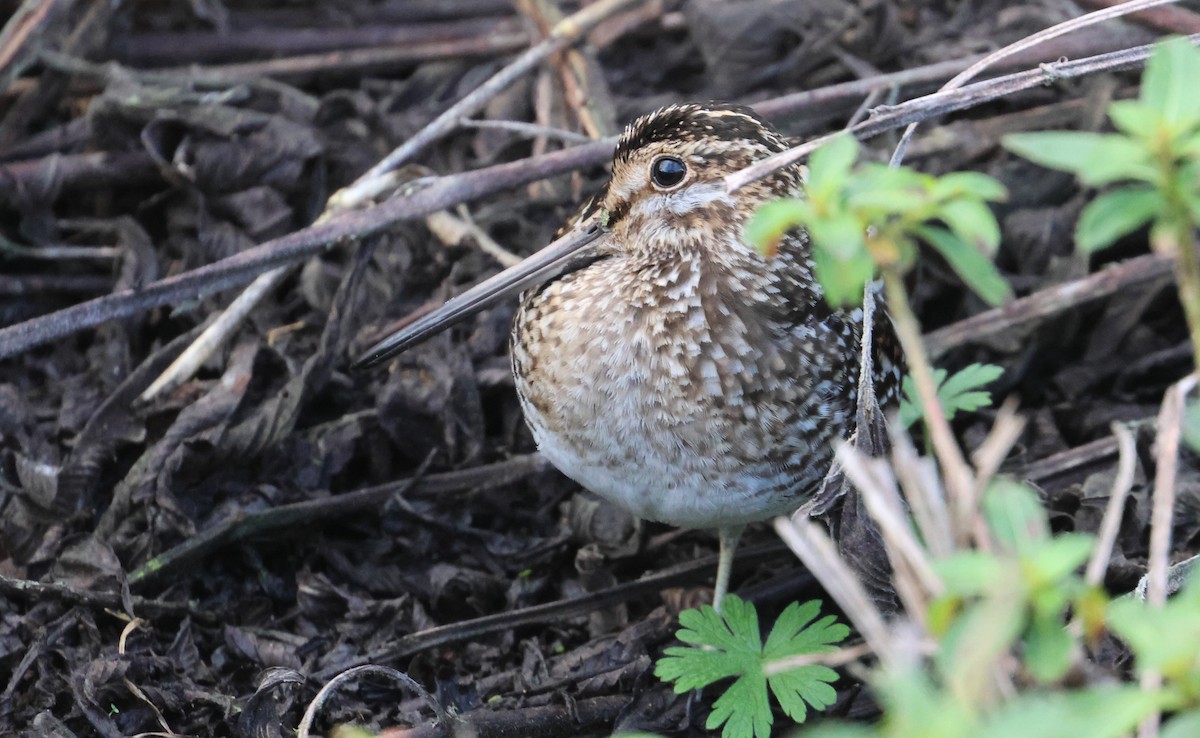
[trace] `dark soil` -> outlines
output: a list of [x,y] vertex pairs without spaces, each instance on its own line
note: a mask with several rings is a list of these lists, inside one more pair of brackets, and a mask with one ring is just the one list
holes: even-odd
[[[411,220],[300,263],[192,380],[148,403],[137,397],[240,289],[227,289],[102,323],[0,360],[0,734],[117,736],[168,730],[195,736],[289,736],[320,686],[346,668],[371,662],[404,671],[485,735],[577,735],[621,728],[699,733],[712,696],[691,708],[652,675],[653,659],[672,641],[676,613],[709,597],[716,536],[643,523],[587,495],[540,460],[521,417],[505,353],[513,304],[504,305],[403,355],[386,370],[351,374],[348,363],[384,332],[500,267],[472,238],[448,234],[445,220]],[[540,37],[537,4],[481,0],[101,3],[25,2],[29,36],[5,36],[0,67],[0,327],[193,269],[310,225],[328,198]],[[666,0],[618,17],[597,30],[578,57],[555,62],[493,99],[479,116],[610,136],[635,116],[669,102],[726,98],[746,103],[990,51],[1079,12],[1067,3]],[[1106,586],[1129,591],[1145,569],[1154,418],[1165,387],[1191,370],[1186,332],[1171,281],[1160,272],[1083,305],[939,344],[941,367],[988,360],[1006,368],[994,394],[1018,397],[1030,423],[1006,468],[1040,487],[1059,530],[1095,530],[1116,469],[1110,422],[1132,423],[1139,431],[1139,472]],[[1045,87],[925,125],[906,162],[928,171],[980,170],[1002,179],[1012,196],[999,210],[1005,239],[997,263],[1023,297],[1147,252],[1144,232],[1091,260],[1072,252],[1073,223],[1089,192],[1001,151],[997,139],[1011,130],[1100,127],[1108,100],[1133,94],[1137,74],[1117,74]],[[590,166],[450,209],[520,256],[536,251],[604,177],[603,167]],[[733,588],[768,614],[823,593],[764,525],[744,540]],[[324,705],[317,729],[355,721],[376,730],[405,725],[435,736],[430,705],[386,678],[356,678]],[[413,176],[462,172],[564,147],[503,129],[460,129],[423,154]],[[926,330],[944,328],[986,309],[941,262],[926,258],[911,279]],[[1019,67],[1150,42],[1162,25],[1112,23],[1050,44]],[[841,95],[772,115],[786,134],[807,137],[843,127],[865,100]],[[1177,552],[1194,551],[1200,534],[1200,477],[1185,463],[1178,487]],[[835,714],[872,716],[872,701],[847,675]],[[992,412],[955,420],[967,448],[983,440]],[[873,95],[869,107],[911,98],[936,86],[926,83]],[[889,157],[895,134],[868,142],[872,157]],[[73,59],[117,64],[67,69]],[[571,87],[587,91],[586,111],[575,102]]]

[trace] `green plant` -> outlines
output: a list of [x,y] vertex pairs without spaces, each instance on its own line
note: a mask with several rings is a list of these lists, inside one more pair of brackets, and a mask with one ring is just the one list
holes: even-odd
[[[998,368],[974,365],[952,376],[931,367],[902,280],[923,241],[943,256],[970,287],[991,304],[1006,298],[1010,290],[989,260],[1000,236],[987,203],[1003,198],[1004,188],[981,174],[957,173],[939,177],[859,163],[857,143],[840,137],[811,156],[807,200],[784,200],[761,209],[747,233],[769,255],[785,232],[802,226],[812,239],[816,275],[831,305],[856,304],[869,280],[880,277],[912,377],[905,384],[905,423],[922,415],[942,477],[930,474],[927,462],[881,474],[878,461],[856,459],[853,448],[841,460],[880,527],[892,561],[894,580],[910,623],[895,633],[848,605],[868,599],[844,596],[838,600],[880,660],[867,679],[884,712],[875,726],[820,723],[803,733],[828,738],[1034,738],[1069,735],[1118,738],[1140,726],[1150,735],[1162,712],[1174,713],[1156,734],[1168,738],[1200,735],[1200,582],[1191,582],[1162,609],[1125,597],[1113,603],[1097,582],[1109,554],[1090,535],[1051,533],[1048,512],[1032,487],[991,477],[1020,431],[1020,421],[1002,411],[977,468],[965,462],[946,419],[991,400],[981,388],[998,376]],[[1101,248],[1148,223],[1155,250],[1175,256],[1180,294],[1200,367],[1200,272],[1196,251],[1196,228],[1200,220],[1200,96],[1193,91],[1200,76],[1200,53],[1181,39],[1156,47],[1148,63],[1140,100],[1113,104],[1111,114],[1117,134],[1041,133],[1007,137],[1008,148],[1048,166],[1074,172],[1088,185],[1127,183],[1090,204],[1080,217],[1076,239],[1084,252]],[[795,533],[805,564],[835,593],[838,556],[804,523],[783,521],[776,527]],[[1130,650],[1141,684],[1122,683],[1111,675],[1097,676],[1086,655],[1110,633],[1121,639]],[[754,703],[766,710],[766,680],[760,676],[758,704],[743,696],[742,729],[763,736],[771,724],[749,718]],[[1188,409],[1184,435],[1200,445],[1200,408]],[[1077,573],[1089,558],[1089,581]],[[1120,517],[1120,505],[1105,514]]]
[[1200,263],[1195,232],[1200,222],[1200,96],[1195,92],[1200,75],[1200,53],[1187,39],[1177,38],[1158,45],[1147,63],[1138,100],[1113,102],[1108,114],[1117,132],[1109,134],[1061,131],[1012,134],[1004,138],[1006,148],[1043,166],[1074,173],[1084,185],[1098,187],[1120,182],[1128,183],[1093,199],[1082,211],[1076,227],[1077,248],[1088,253],[1109,246],[1119,238],[1149,223],[1151,227],[1151,244],[1157,252],[1175,256],[1179,294],[1189,326],[1196,366],[1200,368]]
[[959,172],[937,177],[906,168],[870,163],[855,166],[860,146],[854,138],[843,134],[812,154],[804,199],[783,199],[763,206],[748,226],[747,237],[771,254],[782,235],[795,227],[805,227],[812,238],[816,277],[825,290],[826,301],[835,306],[860,304],[865,284],[881,272],[905,273],[915,261],[918,241],[924,241],[940,253],[965,282],[989,303],[999,304],[1011,291],[989,259],[999,244],[1000,230],[986,202],[1004,200],[1005,190],[995,179],[973,172]]
[[[934,377],[937,387],[937,393],[946,420],[953,420],[959,411],[970,412],[992,405],[991,393],[981,389],[1000,377],[1004,370],[997,365],[973,363],[948,377],[945,369],[934,369]],[[903,383],[903,394],[899,411],[899,418],[904,427],[909,427],[922,416],[922,406],[912,376],[906,376]]]
[[761,638],[755,605],[727,594],[720,613],[708,605],[681,613],[678,639],[691,646],[668,648],[654,670],[658,677],[673,684],[677,694],[701,688],[731,677],[736,679],[715,702],[706,726],[709,730],[722,726],[723,738],[768,738],[773,720],[767,688],[787,715],[798,723],[806,719],[808,705],[820,710],[834,702],[836,694],[830,684],[838,678],[837,673],[825,666],[813,664],[767,673],[772,662],[798,655],[826,653],[849,634],[849,629],[830,615],[815,620],[820,612],[820,602],[793,603],[782,612],[764,643]]

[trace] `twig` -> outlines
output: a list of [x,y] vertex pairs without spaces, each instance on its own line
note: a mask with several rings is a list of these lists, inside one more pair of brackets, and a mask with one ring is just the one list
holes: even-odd
[[1126,501],[1133,484],[1136,467],[1136,450],[1133,435],[1125,425],[1113,422],[1111,428],[1119,450],[1118,463],[1110,494],[1097,536],[1097,542],[1085,571],[1085,581],[1092,586],[1100,586],[1103,581],[1120,526]]
[[[1128,20],[1165,33],[1191,34],[1200,32],[1200,16],[1194,12],[1181,8],[1170,7],[1137,12],[1131,14]],[[1125,0],[1079,0],[1078,4],[1095,8],[1106,8],[1118,5]]]
[[372,674],[386,677],[404,685],[417,694],[434,712],[439,727],[445,732],[456,732],[451,728],[458,720],[420,684],[403,672],[387,667],[372,665],[364,665],[348,669],[334,677],[325,684],[309,704],[296,731],[299,738],[309,738],[311,728],[317,713],[334,690],[344,682],[364,674]]
[[1015,397],[1007,399],[1001,406],[991,429],[986,438],[972,454],[972,461],[976,470],[976,485],[975,492],[977,499],[982,495],[1024,429],[1026,424],[1025,418],[1017,414],[1016,410],[1018,403]]
[[460,118],[456,125],[461,128],[502,130],[518,134],[527,138],[548,137],[575,144],[588,143],[594,141],[588,136],[567,130],[520,121],[502,120],[476,120],[468,118]]
[[15,79],[28,67],[36,62],[36,44],[29,43],[33,39],[37,39],[51,19],[56,5],[61,9],[69,3],[58,0],[24,0],[8,19],[0,33],[0,91],[6,90]]
[[398,221],[419,218],[457,204],[554,174],[573,169],[611,154],[613,141],[604,141],[547,154],[534,160],[521,160],[464,173],[444,176],[409,197],[390,200],[368,210],[345,213],[323,224],[315,225],[245,250],[223,260],[149,284],[136,291],[126,290],[0,329],[0,359],[21,353],[31,347],[53,341],[77,331],[178,301],[195,299],[252,281],[257,276],[275,267],[293,263],[316,254],[345,239],[359,238],[377,233]]
[[954,551],[954,536],[942,484],[934,462],[931,458],[919,456],[909,434],[897,420],[888,424],[889,434],[892,441],[892,465],[926,546],[936,559],[943,557]]
[[[1149,607],[1160,608],[1164,606],[1168,591],[1169,561],[1178,456],[1185,400],[1197,383],[1197,374],[1193,373],[1171,386],[1165,393],[1156,428],[1156,471],[1153,489],[1149,559],[1147,576],[1146,601]],[[1156,709],[1139,725],[1138,738],[1156,738],[1162,714]],[[1147,669],[1141,674],[1140,685],[1144,691],[1154,691],[1161,687],[1163,674],[1157,669]]]
[[[713,555],[677,565],[632,581],[580,596],[439,626],[403,636],[384,648],[352,663],[364,663],[402,659],[431,648],[478,639],[486,635],[510,631],[515,628],[558,622],[592,613],[598,609],[659,592],[668,587],[710,579],[719,556]],[[787,552],[783,547],[776,543],[745,548],[739,551],[735,564],[737,568],[776,559]],[[315,676],[322,679],[326,672],[318,672]]]
[[235,60],[292,57],[375,47],[379,49],[421,46],[441,42],[460,42],[496,36],[509,36],[519,33],[520,27],[511,16],[504,18],[489,17],[466,18],[448,21],[395,23],[371,23],[350,27],[322,26],[317,33],[314,28],[292,28],[284,26],[233,27],[224,32],[202,31],[144,31],[117,35],[110,47],[111,57],[125,64],[143,68],[167,65],[186,66],[231,62]]
[[165,578],[179,576],[187,566],[197,563],[217,550],[250,537],[283,531],[293,531],[302,526],[322,524],[336,518],[378,509],[393,496],[406,492],[410,494],[433,493],[446,494],[487,484],[519,480],[546,467],[548,463],[540,455],[532,454],[513,458],[506,461],[465,470],[405,479],[348,493],[279,506],[260,512],[243,514],[207,530],[149,560],[129,575],[130,586],[137,588],[149,586]]
[[[456,735],[478,738],[513,738],[520,735],[529,738],[607,734],[609,730],[601,730],[602,726],[610,726],[629,710],[631,698],[628,694],[581,699],[567,698],[564,704],[524,707],[508,710],[491,710],[482,708],[471,711],[458,718],[460,730]],[[422,725],[407,729],[388,731],[389,738],[446,738],[441,726]],[[667,699],[666,694],[649,699]]]
[[[892,474],[886,461],[869,457],[848,444],[843,444],[837,448],[836,456],[845,474],[859,491],[869,513],[880,529],[895,571],[893,577],[897,590],[904,600],[905,611],[916,618],[925,612],[929,598],[944,591],[941,579],[934,571],[926,552],[914,532],[900,501]],[[913,580],[906,576],[901,576],[901,572],[911,572]]]
[[46,292],[87,293],[104,293],[111,289],[114,282],[113,276],[83,275],[45,275],[34,274],[28,275],[0,276],[0,296],[37,296]]
[[331,197],[330,204],[333,209],[351,208],[374,197],[372,189],[378,176],[397,168],[454,129],[458,120],[474,114],[496,95],[553,54],[575,43],[590,29],[609,16],[632,4],[637,0],[598,0],[558,23],[547,38],[521,55],[482,85],[469,93],[348,186]]
[[832,667],[842,666],[870,655],[871,650],[867,643],[839,649],[828,653],[807,653],[776,660],[764,662],[762,666],[764,675],[768,677],[788,671],[811,665],[824,665]]
[[[64,584],[39,582],[12,578],[0,574],[0,589],[6,596],[39,601],[50,598],[76,605],[81,605],[93,608],[123,611],[124,606],[120,592],[97,592],[74,589]],[[171,617],[190,617],[201,622],[212,624],[220,622],[220,618],[214,613],[186,603],[166,602],[131,594],[130,600],[136,612],[146,618]]]
[[998,308],[992,309],[926,334],[925,342],[931,355],[937,357],[951,350],[975,341],[983,340],[1027,323],[1051,316],[1124,290],[1138,288],[1158,282],[1167,282],[1172,277],[1172,262],[1169,257],[1157,255],[1144,255],[1105,268],[1084,278],[1052,286]]
[[975,477],[964,457],[938,399],[932,366],[922,343],[918,322],[912,310],[902,278],[895,268],[883,268],[882,274],[897,336],[902,348],[922,406],[922,415],[945,481],[952,512],[953,530],[957,541],[964,542],[973,530],[976,510]]
[[[557,24],[548,38],[533,47],[451,107],[352,183],[330,197],[318,224],[339,213],[356,209],[394,189],[396,184],[393,172],[413,156],[454,128],[459,120],[478,111],[490,100],[553,53],[574,43],[591,27],[635,0],[599,0]],[[258,277],[200,337],[143,395],[144,402],[189,378],[243,321],[263,297],[274,289],[287,273],[287,267],[279,267]]]
[[526,45],[528,40],[525,34],[517,32],[490,34],[477,38],[467,38],[393,46],[336,51],[260,61],[208,66],[197,71],[189,68],[155,70],[155,74],[168,74],[176,77],[200,75],[211,82],[217,80],[230,81],[269,78],[286,81],[296,84],[307,80],[314,75],[328,76],[332,71],[346,75],[379,72],[408,67],[423,61],[495,56],[510,53]]
[[[964,86],[958,89],[938,92],[893,106],[881,106],[873,111],[872,117],[850,130],[857,138],[868,138],[895,128],[971,107],[1058,80],[1075,78],[1097,73],[1133,68],[1143,64],[1153,50],[1153,45],[1143,45],[1075,60],[1041,65],[1036,69],[1011,74]],[[794,164],[842,132],[838,132],[808,142],[762,160],[725,178],[726,192],[733,192],[782,168]],[[1200,43],[1200,34],[1187,37],[1193,44]]]
[[777,533],[818,580],[826,591],[842,609],[879,659],[885,670],[899,666],[899,655],[892,642],[886,623],[854,573],[840,556],[828,535],[815,524],[803,518],[776,517],[773,524]]
[[1197,374],[1192,374],[1171,386],[1165,394],[1156,429],[1156,469],[1151,517],[1151,532],[1148,571],[1147,602],[1153,607],[1161,607],[1165,602],[1168,590],[1168,575],[1172,520],[1175,496],[1175,482],[1178,464],[1179,446],[1185,399],[1197,383]]
[[[61,155],[53,154],[45,158],[0,164],[0,200],[9,203],[18,202],[26,191],[48,181],[57,185],[53,194],[69,189],[99,189],[117,184],[131,186],[162,180],[162,175],[153,158],[144,152],[114,152]],[[38,199],[43,203],[46,197]]]
[[[0,329],[0,359],[114,319],[125,317],[182,299],[192,299],[248,282],[273,267],[307,258],[340,239],[358,237],[379,231],[400,220],[418,218],[446,207],[578,167],[596,163],[611,155],[614,138],[523,160],[442,177],[410,198],[385,202],[364,213],[348,213],[322,226],[314,226],[256,246],[210,265],[147,285],[139,293],[118,293]],[[973,105],[1040,84],[1048,78],[1042,69],[1002,77],[946,93],[939,93],[887,108],[856,128],[855,135],[869,137],[916,120]],[[1070,77],[1130,67],[1144,62],[1151,47],[1143,46],[1053,66],[1057,76]],[[737,189],[803,157],[820,143],[814,142],[769,158],[726,178],[726,188]]]
[[[1175,2],[1175,0],[1129,0],[1116,6],[1094,11],[1083,16],[1060,23],[1019,40],[988,55],[951,79],[942,87],[940,91],[957,89],[995,63],[1057,37],[1062,36],[1085,27],[1141,10]],[[890,162],[891,166],[899,166],[903,159],[907,145],[915,133],[918,123],[914,122],[905,130],[897,144]]]

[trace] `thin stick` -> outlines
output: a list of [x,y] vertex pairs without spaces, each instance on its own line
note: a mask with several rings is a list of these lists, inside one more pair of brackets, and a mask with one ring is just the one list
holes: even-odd
[[1111,428],[1119,449],[1118,465],[1105,511],[1098,533],[1098,539],[1086,569],[1085,580],[1090,586],[1100,586],[1104,578],[1119,529],[1126,501],[1131,490],[1136,469],[1136,449],[1133,435],[1127,427],[1121,423],[1113,422]]
[[1153,607],[1162,607],[1167,597],[1169,559],[1179,444],[1185,399],[1197,383],[1197,374],[1191,374],[1170,387],[1165,394],[1156,429],[1157,436],[1156,473],[1153,490],[1147,595],[1147,602]]
[[940,477],[932,459],[918,455],[907,432],[901,428],[898,420],[889,424],[889,433],[892,440],[892,465],[926,546],[933,555],[938,558],[951,554],[954,549],[953,531]]
[[1169,281],[1172,275],[1172,261],[1168,256],[1149,254],[1110,266],[1086,277],[1052,286],[997,308],[983,312],[926,334],[925,342],[931,355],[935,358],[951,350],[973,342],[981,341],[1015,327],[1064,312],[1075,307],[1127,290]]
[[868,656],[872,650],[867,643],[863,643],[826,653],[807,653],[762,663],[763,674],[768,677],[788,671],[811,665],[823,665],[833,667],[843,666]]
[[374,180],[383,174],[397,168],[454,129],[460,119],[474,114],[499,93],[554,54],[578,41],[585,33],[605,19],[633,4],[637,0],[598,0],[558,23],[544,41],[532,47],[484,83],[446,110],[433,121],[348,186],[331,197],[330,204],[335,209],[351,208],[374,197]]
[[[938,92],[893,106],[880,106],[873,111],[873,116],[849,131],[861,139],[872,137],[888,130],[977,105],[1058,80],[1077,78],[1097,73],[1132,68],[1143,64],[1153,50],[1153,45],[1144,45],[1070,61],[1039,65],[1037,69],[1011,74],[964,86],[958,89]],[[725,177],[726,192],[733,192],[784,167],[792,165],[843,132],[839,131],[773,155]],[[1192,44],[1200,43],[1200,33],[1187,37]]]
[[[989,67],[1004,59],[1057,37],[1062,36],[1085,27],[1141,10],[1175,2],[1175,0],[1130,0],[1119,5],[1094,11],[1083,16],[1060,23],[1019,40],[988,55],[951,79],[942,87],[941,91],[953,90],[960,87]],[[899,166],[903,159],[908,144],[915,133],[918,123],[913,123],[907,128],[897,144],[890,162],[893,167]]]
[[[355,209],[395,188],[396,182],[393,172],[426,147],[456,128],[460,120],[477,112],[498,94],[554,53],[574,43],[592,27],[636,0],[599,0],[558,23],[544,41],[534,46],[444,112],[419,132],[394,150],[350,185],[331,195],[318,225],[337,213]],[[265,273],[255,279],[176,361],[143,394],[139,401],[145,402],[190,378],[245,319],[262,298],[273,291],[289,272],[285,265]]]
[[937,595],[944,589],[940,577],[935,573],[923,547],[918,540],[900,505],[894,479],[885,461],[868,457],[848,444],[843,444],[836,450],[836,456],[846,475],[860,492],[868,511],[879,527],[894,563],[904,562],[915,577],[917,586],[911,588],[905,604],[909,614],[921,613],[926,607],[928,595]]
[[[313,226],[259,245],[209,265],[152,283],[136,293],[127,291],[86,302],[0,329],[0,360],[85,329],[184,299],[191,299],[252,281],[260,274],[278,266],[307,258],[341,239],[369,235],[401,220],[423,217],[428,213],[537,179],[603,160],[610,155],[616,139],[608,140],[478,170],[439,177],[430,186],[408,198],[385,202],[366,212],[346,214],[322,226]],[[1039,85],[1052,77],[1066,78],[1136,66],[1146,59],[1152,47],[1142,46],[1002,77],[946,93],[938,93],[877,111],[877,115],[855,128],[856,136],[870,137],[917,120],[974,105]],[[824,139],[773,156],[726,178],[726,190],[737,189],[801,158],[821,143]],[[1190,40],[1200,41],[1200,34]]]
[[776,517],[773,524],[777,533],[818,580],[826,591],[839,605],[877,656],[885,670],[899,665],[898,653],[893,646],[887,625],[855,574],[838,554],[829,536],[815,524],[803,519],[792,520],[785,517]]
[[[1169,560],[1178,455],[1185,399],[1197,382],[1197,374],[1191,374],[1170,387],[1165,394],[1156,429],[1157,440],[1156,471],[1153,491],[1149,561],[1147,577],[1146,602],[1152,608],[1162,608],[1167,598]],[[1139,727],[1138,738],[1155,738],[1158,734],[1162,714],[1157,710],[1146,717]],[[1157,669],[1148,669],[1141,675],[1140,684],[1143,691],[1155,691],[1162,686],[1162,673]]]

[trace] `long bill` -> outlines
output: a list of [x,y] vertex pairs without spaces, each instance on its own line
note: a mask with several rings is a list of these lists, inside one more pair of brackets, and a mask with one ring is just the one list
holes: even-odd
[[357,359],[351,368],[358,370],[373,367],[464,320],[511,295],[548,280],[576,266],[579,262],[593,259],[597,240],[604,232],[595,218],[590,218],[577,225],[557,240],[518,264],[488,279],[447,302],[438,308],[378,342]]

